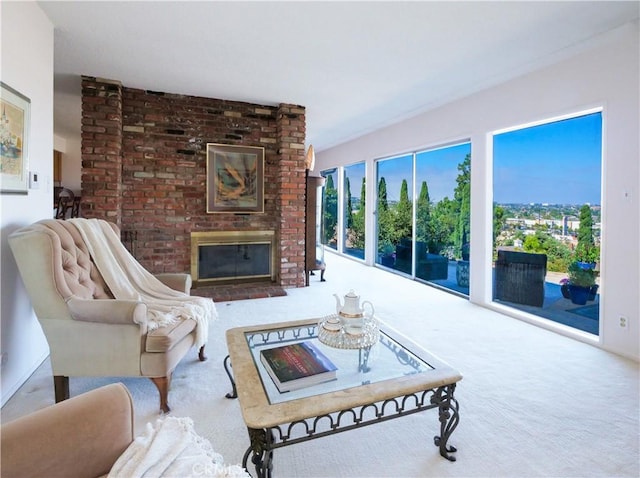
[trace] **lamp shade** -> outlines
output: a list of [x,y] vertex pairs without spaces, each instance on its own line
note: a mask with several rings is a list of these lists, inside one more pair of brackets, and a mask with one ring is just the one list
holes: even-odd
[[310,171],[314,169],[315,161],[315,156],[314,149],[312,145],[310,145],[307,151],[305,161],[305,168]]

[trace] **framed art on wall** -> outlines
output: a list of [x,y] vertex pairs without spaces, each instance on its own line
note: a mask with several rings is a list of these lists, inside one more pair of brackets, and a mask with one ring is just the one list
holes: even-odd
[[28,156],[30,118],[30,100],[26,97],[4,83],[0,82],[0,193],[6,193],[27,194],[29,183]]
[[260,147],[238,146],[209,143],[207,149],[206,175],[207,179],[207,196],[206,201],[207,213],[264,213],[264,148]]

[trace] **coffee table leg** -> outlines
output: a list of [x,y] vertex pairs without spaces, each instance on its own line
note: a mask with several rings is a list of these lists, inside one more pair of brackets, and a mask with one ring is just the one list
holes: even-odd
[[223,362],[224,367],[232,386],[232,392],[227,393],[225,396],[230,399],[238,397],[237,392],[235,381],[230,370],[231,365],[230,361],[230,357],[231,356],[227,355]]
[[452,384],[445,387],[438,388],[433,398],[434,402],[438,403],[439,411],[440,429],[440,436],[434,437],[434,444],[439,447],[441,455],[450,461],[456,461],[456,457],[449,454],[458,451],[454,446],[447,446],[447,441],[457,426],[459,421],[459,406],[458,401],[453,397],[456,384]]
[[371,347],[364,347],[359,349],[359,372],[367,373],[372,369],[368,366],[368,362],[370,354]]
[[247,462],[250,455],[252,455],[251,460],[255,467],[258,478],[272,478],[272,465],[273,452],[271,445],[273,442],[273,436],[271,432],[264,429],[258,429],[248,428],[249,435],[251,444],[244,455],[242,465],[244,469],[247,469]]

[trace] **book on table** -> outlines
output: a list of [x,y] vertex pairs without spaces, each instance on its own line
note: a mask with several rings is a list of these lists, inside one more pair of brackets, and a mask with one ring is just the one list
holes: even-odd
[[278,389],[282,393],[333,380],[336,378],[337,367],[310,341],[306,341],[262,350],[260,354],[261,361]]

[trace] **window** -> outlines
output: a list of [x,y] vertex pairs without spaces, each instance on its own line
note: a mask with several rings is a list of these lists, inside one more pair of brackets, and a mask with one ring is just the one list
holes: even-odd
[[337,241],[338,237],[337,233],[338,219],[338,198],[337,169],[333,169],[321,171],[321,176],[325,177],[325,184],[323,188],[322,205],[321,243],[337,251]]
[[376,209],[377,250],[376,263],[415,278],[467,295],[469,288],[470,195],[470,143],[467,142],[376,161],[378,195]]
[[343,168],[343,192],[342,196],[344,203],[344,208],[343,229],[344,233],[343,240],[343,252],[349,255],[360,259],[364,259],[365,249],[365,213],[366,191],[365,162],[354,164]]
[[[494,249],[495,267],[494,300],[508,306],[597,335],[599,327],[598,265],[600,261],[600,221],[602,150],[602,113],[598,110],[536,125],[516,128],[494,134],[493,140],[494,210]],[[587,282],[592,282],[586,302],[576,302],[576,294],[571,294],[566,281],[578,283],[578,275]]]
[[467,295],[469,291],[470,217],[470,187],[471,143],[465,143],[427,150],[416,154],[416,186],[418,193],[416,204],[416,245],[418,256],[416,267],[416,277]]
[[406,155],[398,157],[376,161],[376,182],[377,186],[376,211],[377,248],[376,263],[408,274],[412,274],[412,257],[413,251],[412,242],[413,220],[412,216],[413,202],[413,155]]

